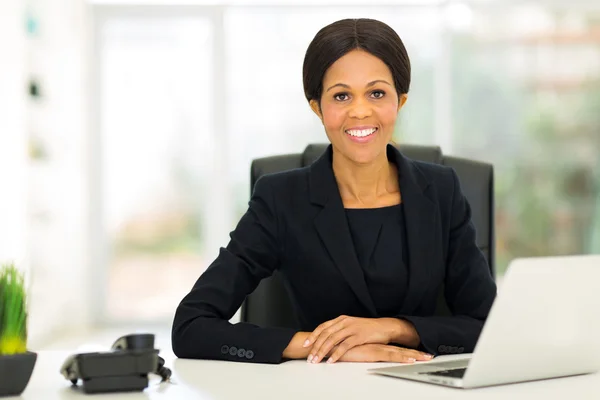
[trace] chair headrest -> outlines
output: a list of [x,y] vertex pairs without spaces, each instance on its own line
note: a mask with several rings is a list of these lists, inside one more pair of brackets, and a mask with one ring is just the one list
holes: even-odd
[[320,144],[309,144],[305,149],[302,155],[302,166],[307,166],[311,164],[315,161],[324,153],[327,148],[328,144],[324,144],[318,143]]
[[443,164],[443,155],[440,146],[429,146],[406,144],[402,144],[397,146],[401,153],[407,157],[411,159],[430,163],[439,164]]

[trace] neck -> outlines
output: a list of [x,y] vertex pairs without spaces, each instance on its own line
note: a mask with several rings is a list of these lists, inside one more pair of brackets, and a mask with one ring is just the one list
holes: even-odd
[[390,164],[384,151],[379,158],[368,164],[358,164],[334,152],[332,165],[335,177],[337,181],[341,196],[344,202],[349,202],[367,206],[374,206],[381,202],[380,200],[398,191],[397,177],[394,171],[394,167]]

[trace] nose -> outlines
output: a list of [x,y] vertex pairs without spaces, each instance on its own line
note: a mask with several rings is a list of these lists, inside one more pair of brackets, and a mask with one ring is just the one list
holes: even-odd
[[349,113],[349,117],[353,118],[362,119],[367,118],[371,116],[372,112],[370,105],[368,101],[362,98],[359,98],[352,102]]

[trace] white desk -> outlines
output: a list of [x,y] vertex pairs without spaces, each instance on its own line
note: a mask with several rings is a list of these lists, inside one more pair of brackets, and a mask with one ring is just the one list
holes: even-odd
[[28,387],[20,398],[25,400],[80,399],[106,399],[110,400],[163,399],[239,399],[243,400],[262,399],[301,400],[324,399],[332,400],[343,399],[358,399],[365,400],[384,399],[388,400],[405,399],[475,399],[479,400],[494,399],[566,399],[573,400],[600,399],[600,374],[596,374],[469,390],[447,388],[424,383],[407,381],[370,374],[367,370],[374,367],[387,366],[392,364],[368,364],[346,363],[310,365],[303,361],[295,361],[274,365],[176,359],[171,355],[163,353],[168,365],[173,371],[174,384],[159,384],[157,379],[151,381],[149,386],[144,392],[121,394],[86,395],[75,389],[60,375],[59,370],[69,352],[48,351],[38,353],[38,360]]

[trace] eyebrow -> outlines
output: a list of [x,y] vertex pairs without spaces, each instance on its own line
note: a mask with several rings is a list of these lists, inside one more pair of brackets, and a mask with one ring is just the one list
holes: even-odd
[[[345,88],[350,89],[350,86],[346,84],[342,83],[336,83],[327,89],[326,92],[336,87],[341,87]],[[379,79],[381,80],[375,80],[371,82],[368,83],[366,87],[370,87],[378,83],[382,83],[392,86],[389,82]]]

